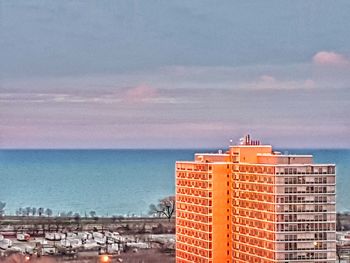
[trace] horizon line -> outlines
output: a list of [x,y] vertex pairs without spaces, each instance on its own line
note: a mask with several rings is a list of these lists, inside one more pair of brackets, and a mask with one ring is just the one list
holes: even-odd
[[[181,148],[165,147],[148,147],[142,148],[132,147],[110,148],[104,147],[98,148],[96,147],[86,148],[76,147],[78,148],[53,147],[51,148],[47,147],[41,148],[42,147],[36,148],[1,148],[0,146],[0,151],[5,150],[222,150],[227,149],[231,146],[227,146],[225,147],[185,147]],[[350,147],[299,147],[293,146],[289,147],[287,146],[280,146],[278,147],[272,147],[275,149],[279,150],[283,149],[294,150],[304,150],[302,149],[309,150],[350,150]]]

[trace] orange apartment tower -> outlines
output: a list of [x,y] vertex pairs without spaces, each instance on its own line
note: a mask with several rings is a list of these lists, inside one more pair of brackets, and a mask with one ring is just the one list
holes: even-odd
[[183,262],[201,262],[205,263],[222,262],[231,262],[232,241],[231,232],[231,173],[232,167],[229,154],[217,153],[219,154],[195,154],[195,162],[176,162],[176,212],[176,259],[178,263]]
[[231,146],[226,153],[207,154],[195,154],[195,160],[191,162],[176,162],[176,262],[212,262],[216,263],[237,262],[259,262],[263,263],[278,262],[307,262],[332,263],[336,262],[335,224],[336,220],[335,203],[335,164],[314,164],[312,155],[297,155],[283,154],[273,151],[271,145],[260,145],[260,141],[253,141],[248,134],[239,145]]

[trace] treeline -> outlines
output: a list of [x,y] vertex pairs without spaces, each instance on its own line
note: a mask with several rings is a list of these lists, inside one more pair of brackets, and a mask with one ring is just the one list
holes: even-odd
[[[38,217],[45,216],[50,217],[54,214],[52,209],[50,208],[38,207],[34,207],[26,206],[28,207],[23,207],[19,208],[15,211],[15,215],[18,216],[40,216]],[[71,211],[65,212],[66,211],[62,211],[57,213],[57,216],[62,217],[67,217],[76,218],[81,217],[80,213],[75,212]],[[0,201],[0,216],[5,216],[6,214],[5,212],[6,202],[4,202]],[[89,216],[93,218],[97,217],[97,213],[95,211],[91,211],[83,215],[87,218]]]
[[17,209],[15,213],[17,217],[18,216],[44,216],[44,215],[48,216],[52,216],[53,214],[53,213],[52,209],[48,208],[38,207],[40,208],[32,207],[24,207],[26,208],[21,208]]

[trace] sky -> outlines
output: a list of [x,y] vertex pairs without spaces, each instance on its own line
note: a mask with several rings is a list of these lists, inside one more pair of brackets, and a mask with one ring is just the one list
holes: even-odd
[[230,139],[237,141],[248,132],[254,137],[278,147],[301,148],[350,148],[350,0],[236,1],[181,0],[173,1],[151,0],[144,1],[128,0],[123,1],[91,0],[0,0],[0,148],[214,148],[227,146]]

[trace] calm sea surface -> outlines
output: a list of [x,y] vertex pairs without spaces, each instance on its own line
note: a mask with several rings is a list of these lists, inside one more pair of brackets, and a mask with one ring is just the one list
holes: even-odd
[[[92,210],[96,211],[98,215],[137,215],[146,214],[150,203],[156,202],[160,198],[174,194],[174,166],[176,160],[192,160],[194,152],[201,152],[201,150],[0,150],[0,201],[6,202],[6,213],[14,214],[19,207],[38,207],[51,208],[55,214],[68,211],[78,212],[83,215]],[[304,153],[313,154],[316,162],[325,163],[335,163],[337,167],[337,211],[350,211],[350,150],[289,150],[289,153]]]

